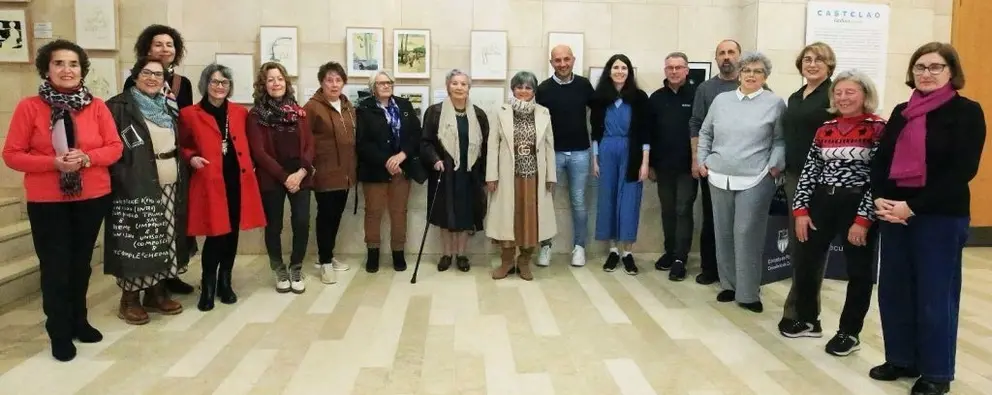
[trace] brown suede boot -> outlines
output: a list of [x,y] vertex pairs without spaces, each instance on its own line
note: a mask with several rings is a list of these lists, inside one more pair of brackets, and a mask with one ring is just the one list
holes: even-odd
[[514,266],[515,248],[511,247],[505,247],[501,249],[501,265],[492,272],[492,278],[495,280],[506,278]]
[[130,292],[126,291],[122,293],[118,314],[118,317],[127,323],[133,325],[142,325],[149,322],[149,317],[147,313],[141,305],[140,300],[140,291],[136,291]]
[[154,286],[146,290],[142,303],[143,307],[148,311],[157,312],[166,315],[175,315],[182,312],[183,306],[177,301],[170,299],[167,295],[164,284],[160,282]]
[[532,260],[533,255],[535,248],[520,248],[520,254],[517,258],[517,267],[520,278],[529,281],[533,280],[533,276],[530,265]]

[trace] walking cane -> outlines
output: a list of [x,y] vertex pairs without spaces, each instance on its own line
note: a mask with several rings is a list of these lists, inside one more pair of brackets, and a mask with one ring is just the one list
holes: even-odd
[[419,249],[415,266],[411,279],[411,284],[415,284],[417,280],[417,277],[425,243],[430,224],[430,220],[434,205],[438,195],[441,179],[443,176],[443,172],[439,174],[437,184],[434,189],[434,193],[427,213],[427,217],[421,243]]

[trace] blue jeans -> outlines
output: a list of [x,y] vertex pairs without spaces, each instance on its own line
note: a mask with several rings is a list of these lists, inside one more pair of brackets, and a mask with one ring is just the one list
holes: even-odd
[[556,159],[557,177],[560,182],[567,179],[571,208],[573,228],[573,244],[584,248],[586,244],[588,213],[585,201],[586,192],[591,165],[591,155],[589,150],[582,151],[556,152]]

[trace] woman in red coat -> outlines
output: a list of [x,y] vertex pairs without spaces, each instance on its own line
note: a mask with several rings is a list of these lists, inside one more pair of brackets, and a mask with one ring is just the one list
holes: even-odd
[[238,299],[231,286],[232,269],[237,251],[239,231],[262,227],[266,225],[259,191],[245,131],[248,112],[245,107],[227,101],[232,93],[232,71],[223,65],[211,64],[202,71],[198,85],[203,98],[198,104],[183,109],[180,113],[180,135],[182,156],[194,169],[191,176],[188,206],[188,235],[193,236],[206,236],[201,260],[203,268],[201,291],[198,309],[208,311],[213,308],[215,295],[225,304],[234,304]]

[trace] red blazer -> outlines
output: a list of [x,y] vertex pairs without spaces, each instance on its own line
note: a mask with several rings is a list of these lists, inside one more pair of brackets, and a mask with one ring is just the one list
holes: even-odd
[[[200,105],[196,104],[182,109],[179,116],[180,150],[183,159],[187,162],[194,156],[201,156],[210,163],[201,169],[194,169],[190,179],[187,234],[191,236],[214,236],[223,235],[231,232],[228,215],[228,211],[222,166],[223,160],[221,150],[221,133],[213,116],[206,112]],[[240,189],[241,196],[240,231],[263,227],[266,223],[245,130],[248,113],[246,107],[228,102],[226,105],[230,122],[230,136],[241,168]]]

